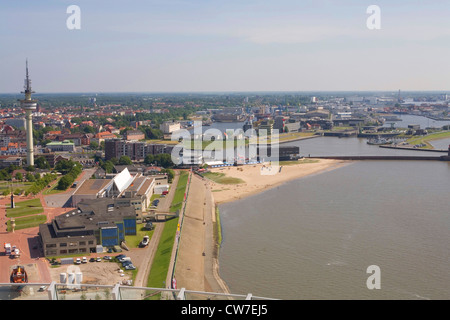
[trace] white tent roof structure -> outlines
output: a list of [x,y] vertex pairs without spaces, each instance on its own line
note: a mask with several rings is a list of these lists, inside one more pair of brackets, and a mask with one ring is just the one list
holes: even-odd
[[117,190],[119,194],[123,192],[126,188],[128,188],[134,179],[134,178],[130,173],[126,167],[125,169],[118,174],[113,178],[112,185],[113,189]]

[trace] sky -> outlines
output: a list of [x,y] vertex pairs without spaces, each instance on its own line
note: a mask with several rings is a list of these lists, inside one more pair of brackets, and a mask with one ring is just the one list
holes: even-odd
[[[0,0],[0,93],[17,93],[22,91],[27,57],[34,91],[41,93],[72,92],[182,92],[279,91],[390,91],[445,91],[450,89],[450,18],[450,1],[358,0],[329,1],[321,0],[121,0],[36,0],[13,1]],[[80,29],[70,30],[66,22],[72,16],[66,10],[71,4],[80,7]],[[380,29],[369,29],[366,22],[373,14],[366,9],[373,4],[380,8]]]

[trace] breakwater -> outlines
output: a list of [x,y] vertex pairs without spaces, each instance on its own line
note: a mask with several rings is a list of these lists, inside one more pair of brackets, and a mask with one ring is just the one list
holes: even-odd
[[385,145],[381,145],[378,147],[382,148],[395,149],[406,150],[419,151],[436,152],[447,153],[448,151],[449,150],[437,149],[424,149],[408,147],[395,146]]
[[425,160],[442,161],[450,161],[450,156],[436,156],[432,157],[432,156],[428,157],[424,156],[365,156],[361,155],[363,156],[321,156],[311,157],[309,158],[324,159],[349,160],[414,160],[421,161]]

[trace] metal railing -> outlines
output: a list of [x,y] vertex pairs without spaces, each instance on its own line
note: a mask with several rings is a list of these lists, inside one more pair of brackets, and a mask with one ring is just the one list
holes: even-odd
[[177,289],[142,287],[136,287],[118,284],[114,285],[78,284],[68,284],[52,282],[50,283],[27,283],[23,284],[13,283],[0,283],[0,300],[277,300],[271,298],[254,296],[251,294],[231,294],[186,290],[185,288]]

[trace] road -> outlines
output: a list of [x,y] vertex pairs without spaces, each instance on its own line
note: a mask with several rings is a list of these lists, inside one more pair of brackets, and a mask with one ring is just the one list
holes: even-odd
[[[162,232],[164,228],[164,223],[160,223],[156,222],[158,223],[154,223],[155,229],[150,241],[149,245],[144,249],[143,258],[134,283],[134,286],[139,287],[143,287],[147,285],[147,281],[148,277],[151,267],[161,236]],[[158,211],[168,212],[174,196],[177,186],[179,177],[179,173],[177,171],[168,194],[160,201],[160,205],[158,207]]]

